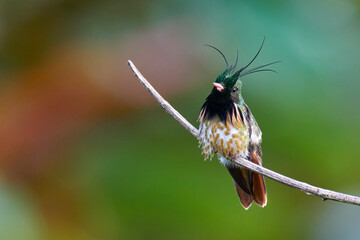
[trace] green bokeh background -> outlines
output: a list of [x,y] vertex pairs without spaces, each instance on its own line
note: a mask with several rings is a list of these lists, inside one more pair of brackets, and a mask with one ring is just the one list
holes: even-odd
[[[360,2],[354,0],[304,1],[100,1],[33,0],[24,2],[4,0],[0,3],[0,81],[1,95],[12,95],[8,86],[29,84],[41,92],[43,82],[31,82],[22,73],[39,66],[45,67],[50,55],[62,45],[85,49],[82,54],[95,50],[106,58],[117,51],[121,60],[112,64],[114,71],[122,68],[117,87],[127,88],[129,82],[137,81],[128,68],[126,60],[131,58],[140,69],[152,66],[142,73],[157,87],[163,85],[154,78],[166,74],[167,84],[160,92],[165,94],[168,101],[195,126],[199,110],[211,87],[211,83],[225,67],[221,57],[201,44],[207,43],[218,46],[232,62],[239,50],[239,64],[244,65],[253,57],[266,35],[265,47],[253,66],[279,60],[283,62],[274,66],[279,74],[259,73],[244,77],[243,95],[263,131],[263,158],[264,166],[285,175],[321,187],[360,196],[359,154],[360,118]],[[62,140],[60,150],[51,149],[44,159],[56,159],[28,177],[15,175],[3,163],[0,190],[0,239],[297,239],[360,239],[360,207],[322,200],[267,179],[268,205],[263,209],[254,205],[246,212],[240,205],[228,173],[216,160],[203,162],[196,139],[161,109],[152,99],[138,103],[139,96],[148,94],[138,83],[127,90],[132,93],[134,100],[128,98],[114,101],[109,108],[97,114],[96,121],[83,119],[86,129],[75,130]],[[161,58],[156,53],[146,59],[157,59],[159,64],[153,64],[142,57],[144,49],[154,49],[153,42],[141,37],[142,41],[131,39],[145,32],[156,38],[159,31]],[[174,58],[184,62],[194,61],[185,68],[176,68],[184,77],[184,86],[166,93],[170,85],[182,86],[182,82],[165,69],[178,66]],[[186,44],[180,44],[161,32],[178,27],[185,33]],[[62,190],[71,195],[70,207],[62,204]],[[6,118],[6,108],[12,109],[12,102],[7,102],[1,107],[0,118]],[[45,207],[49,195],[60,201]],[[170,56],[175,48],[187,55]],[[142,45],[122,45],[124,40]],[[91,75],[93,70],[85,68],[86,74]],[[101,84],[102,74],[95,76]],[[38,194],[45,196],[43,201],[39,200]],[[65,210],[54,210],[60,205]],[[36,162],[37,156],[28,161]]]

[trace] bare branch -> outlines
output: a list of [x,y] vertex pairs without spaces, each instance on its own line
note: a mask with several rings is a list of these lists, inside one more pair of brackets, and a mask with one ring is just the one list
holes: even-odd
[[[360,205],[360,197],[355,196],[341,193],[317,187],[311,185],[306,183],[295,180],[263,167],[253,163],[245,159],[241,158],[237,158],[233,160],[235,164],[240,167],[244,167],[281,183],[286,185],[300,190],[308,194],[316,195],[324,200],[332,200],[356,205]],[[128,59],[128,63],[135,75],[140,81],[140,82],[152,95],[158,102],[163,109],[172,116],[193,135],[198,138],[198,130],[193,126],[165,100],[161,96],[142,75],[132,62]]]
[[178,112],[154,89],[150,83],[146,80],[135,66],[129,59],[128,63],[135,75],[140,81],[140,82],[146,89],[146,90],[150,92],[164,110],[172,116],[182,125],[193,135],[196,137],[198,136],[198,130],[191,124]]

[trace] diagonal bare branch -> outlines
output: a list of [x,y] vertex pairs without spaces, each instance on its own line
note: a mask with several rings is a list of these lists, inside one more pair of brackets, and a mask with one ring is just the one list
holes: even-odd
[[[247,168],[253,171],[263,175],[269,178],[291,187],[302,191],[310,195],[314,195],[320,197],[324,200],[332,200],[356,205],[360,205],[360,197],[355,196],[341,193],[317,187],[311,185],[300,181],[298,181],[268,169],[253,163],[245,159],[241,158],[237,158],[233,160],[236,165]],[[193,135],[198,138],[198,130],[193,126],[178,112],[160,95],[142,75],[132,62],[133,61],[128,60],[128,64],[140,82],[152,95],[164,110],[172,116]]]

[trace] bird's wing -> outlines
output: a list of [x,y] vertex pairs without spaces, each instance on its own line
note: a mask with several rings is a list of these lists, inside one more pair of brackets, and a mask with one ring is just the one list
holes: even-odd
[[248,106],[244,103],[246,119],[249,124],[249,131],[250,143],[256,145],[260,145],[260,144],[262,140],[262,133],[257,123]]

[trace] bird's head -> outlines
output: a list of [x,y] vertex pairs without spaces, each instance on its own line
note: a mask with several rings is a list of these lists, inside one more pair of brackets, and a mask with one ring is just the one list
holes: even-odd
[[241,81],[240,81],[238,72],[234,73],[231,72],[231,69],[226,69],[225,71],[220,74],[217,78],[215,82],[213,82],[213,87],[212,91],[209,96],[212,100],[219,103],[223,103],[231,101],[237,103],[239,103],[239,96],[241,85]]
[[238,78],[237,74],[231,74],[231,70],[229,69],[227,69],[219,75],[216,80],[213,84],[217,91],[221,92],[226,89],[227,90],[228,90],[234,87],[239,78]]
[[247,65],[236,71],[235,70],[237,65],[238,59],[238,53],[237,55],[235,63],[233,66],[229,66],[226,58],[222,52],[218,49],[210,45],[205,45],[213,48],[221,54],[224,59],[226,63],[227,68],[217,77],[215,82],[213,82],[213,88],[202,108],[201,112],[201,116],[206,118],[211,118],[215,116],[219,116],[221,120],[226,119],[226,116],[233,112],[234,104],[241,104],[242,99],[241,94],[241,87],[242,83],[240,78],[248,74],[265,71],[269,71],[276,72],[271,69],[263,68],[268,66],[279,62],[279,61],[259,66],[251,69],[247,69],[253,62],[259,54],[262,48],[264,43],[264,39],[259,50],[258,51],[255,56]]

